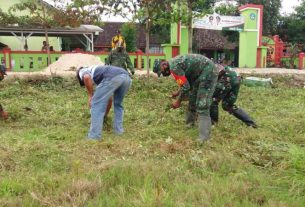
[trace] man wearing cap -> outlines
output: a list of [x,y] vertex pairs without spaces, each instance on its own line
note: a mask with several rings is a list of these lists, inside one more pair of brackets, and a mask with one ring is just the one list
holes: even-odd
[[[6,74],[7,75],[6,73],[6,69],[4,65],[1,64],[0,67],[0,80],[1,82],[4,78]],[[3,119],[7,119],[8,117],[8,113],[5,111],[4,110],[1,104],[0,105],[0,118]]]
[[134,75],[135,71],[130,59],[130,58],[123,45],[122,41],[118,41],[116,48],[113,50],[112,50],[107,59],[107,64],[123,68],[127,71],[127,67],[129,69],[131,74]]
[[217,80],[218,72],[218,68],[211,60],[206,57],[202,55],[196,54],[187,54],[178,56],[169,61],[162,61],[156,60],[154,66],[154,72],[159,75],[168,76],[171,74],[173,76],[180,87],[180,90],[172,94],[172,97],[177,97],[177,101],[172,104],[172,108],[176,108],[180,107],[182,99],[189,98],[189,103],[188,110],[186,116],[186,124],[190,125],[194,125],[196,120],[196,113],[198,113],[199,125],[199,141],[202,142],[206,141],[209,138],[211,126],[210,110],[210,106],[212,102],[212,98],[215,88]]
[[[124,111],[123,104],[123,100],[129,89],[131,85],[132,81],[127,71],[122,68],[113,66],[106,65],[104,66],[98,65],[96,66],[84,67],[79,69],[76,74],[76,76],[81,86],[85,86],[87,90],[88,95],[88,99],[91,115],[91,122],[90,129],[88,135],[88,139],[99,140],[102,138],[102,130],[105,112],[109,98],[113,95],[114,109],[114,130],[116,134],[123,134],[124,131],[123,126],[123,115]],[[93,84],[97,85],[96,86],[95,92],[93,92]]]
[[210,116],[213,124],[217,123],[219,115],[218,110],[218,106],[221,100],[222,102],[222,108],[226,111],[242,121],[248,126],[255,128],[257,128],[256,124],[246,112],[242,109],[238,107],[235,103],[237,100],[238,95],[241,81],[241,77],[233,70],[228,65],[226,61],[224,61],[222,69],[220,70],[216,87],[213,97],[213,101],[211,105],[210,112]]
[[121,31],[119,30],[118,29],[117,33],[112,39],[111,46],[112,44],[112,49],[115,49],[117,47],[117,43],[120,41],[121,42],[123,47],[126,48],[126,45],[124,37],[121,35]]

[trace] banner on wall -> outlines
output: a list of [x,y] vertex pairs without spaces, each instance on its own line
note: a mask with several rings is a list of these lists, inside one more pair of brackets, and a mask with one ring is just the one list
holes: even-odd
[[222,16],[215,13],[211,15],[207,15],[203,18],[199,19],[195,19],[193,23],[193,28],[205,29],[214,30],[223,30],[238,31],[242,31],[243,29],[244,24],[244,20],[243,16]]

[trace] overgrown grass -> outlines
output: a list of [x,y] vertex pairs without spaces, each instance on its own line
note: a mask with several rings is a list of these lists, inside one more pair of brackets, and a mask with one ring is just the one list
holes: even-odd
[[305,90],[292,84],[294,78],[274,77],[275,88],[241,87],[238,104],[250,114],[258,123],[259,129],[248,128],[238,120],[221,110],[219,125],[213,128],[211,140],[201,147],[196,141],[198,134],[197,127],[188,130],[184,124],[184,114],[186,103],[181,109],[173,110],[168,107],[170,102],[168,96],[176,87],[174,80],[136,77],[133,82],[132,88],[125,100],[125,133],[122,137],[114,135],[110,124],[105,126],[103,142],[91,142],[85,139],[89,125],[90,114],[87,105],[86,90],[78,86],[77,82],[72,78],[57,78],[49,79],[37,77],[33,78],[7,80],[0,83],[1,102],[10,115],[10,119],[0,122],[0,206],[144,206],[255,206],[305,206],[305,115],[304,110]]

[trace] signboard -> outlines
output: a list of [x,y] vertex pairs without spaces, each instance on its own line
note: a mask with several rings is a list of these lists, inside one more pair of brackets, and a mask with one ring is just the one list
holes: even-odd
[[200,19],[195,19],[193,23],[193,28],[205,29],[214,30],[225,30],[238,31],[242,31],[243,29],[244,24],[244,20],[243,16],[222,16],[215,13],[211,15],[206,15],[204,18]]

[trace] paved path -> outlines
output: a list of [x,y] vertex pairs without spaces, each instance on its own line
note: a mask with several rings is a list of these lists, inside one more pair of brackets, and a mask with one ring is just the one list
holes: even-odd
[[301,70],[297,69],[292,69],[274,68],[255,68],[251,69],[247,68],[237,68],[236,71],[240,73],[247,74],[304,74],[305,76],[305,69]]
[[[235,70],[240,73],[243,74],[254,74],[252,75],[259,74],[296,74],[305,75],[305,70],[292,69],[274,68],[255,68],[251,69],[247,68],[236,68]],[[48,72],[7,72],[9,78],[10,77],[18,77],[46,75],[51,75],[51,73],[47,71]],[[56,71],[56,75],[67,76],[75,75],[75,71]],[[143,70],[136,70],[136,75],[146,75],[148,71],[141,69]],[[151,70],[150,72],[151,75],[156,75]]]
[[[273,68],[251,68],[253,69],[247,68],[238,68],[234,69],[239,73],[244,74],[301,74],[305,75],[305,68],[304,70],[294,69]],[[146,75],[147,73],[147,71],[145,70],[136,70],[136,74],[142,75]],[[151,72],[149,73],[153,74],[155,73]]]

